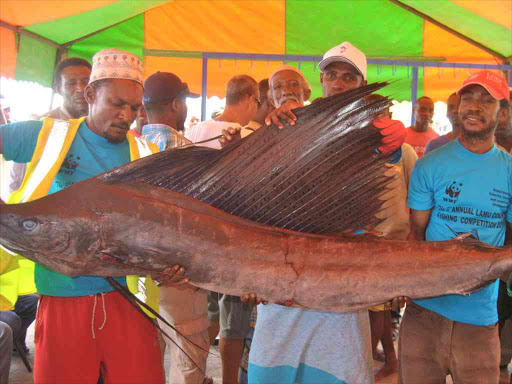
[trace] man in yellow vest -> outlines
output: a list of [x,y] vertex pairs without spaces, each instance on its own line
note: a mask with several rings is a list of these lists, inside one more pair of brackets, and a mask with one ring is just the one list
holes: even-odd
[[[155,328],[102,278],[89,276],[66,277],[36,264],[35,269],[36,287],[41,296],[36,320],[35,341],[34,383],[96,383],[101,369],[105,383],[164,383],[164,376],[159,345]],[[27,163],[27,171],[20,189],[10,197],[9,203],[30,201],[58,191],[80,181],[158,150],[155,146],[127,134],[142,102],[143,88],[142,61],[135,55],[114,49],[99,51],[93,58],[93,66],[90,81],[84,92],[89,108],[88,116],[76,120],[62,121],[46,118],[42,121],[28,121],[0,126],[0,151],[7,160]],[[122,284],[130,286],[134,281],[127,278],[116,279]],[[181,281],[183,272],[181,268],[174,278]]]

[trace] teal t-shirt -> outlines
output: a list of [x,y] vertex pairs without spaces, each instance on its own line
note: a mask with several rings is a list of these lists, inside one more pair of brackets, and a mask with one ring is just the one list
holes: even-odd
[[[75,183],[95,176],[103,172],[126,163],[130,161],[129,142],[125,139],[121,144],[113,144],[90,130],[84,121],[80,126],[67,155],[50,189],[49,194],[54,193]],[[102,277],[86,276],[69,277],[50,270],[36,263],[35,274],[35,281],[38,292],[45,295],[62,297],[85,296],[114,290]],[[0,138],[5,159],[23,163],[30,162],[34,153],[39,133],[42,127],[42,121],[27,121],[4,125],[0,127]],[[126,278],[118,278],[119,282],[126,286]]]
[[[412,173],[409,185],[408,204],[412,210],[433,210],[426,231],[426,241],[445,241],[469,232],[473,238],[494,246],[500,246],[504,244],[507,222],[512,222],[512,156],[494,146],[490,151],[484,154],[475,154],[463,147],[457,139],[430,153],[418,160]],[[422,306],[452,320],[482,326],[494,324],[498,321],[497,308],[498,280],[473,293],[466,295],[447,295],[428,299],[414,300],[417,304]]]

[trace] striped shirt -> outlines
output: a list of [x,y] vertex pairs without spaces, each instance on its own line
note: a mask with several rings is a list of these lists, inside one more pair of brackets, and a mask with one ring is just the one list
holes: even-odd
[[192,142],[183,136],[183,135],[173,128],[167,125],[163,124],[148,124],[143,126],[141,139],[148,141],[158,146],[158,148],[162,151],[169,148],[173,148],[178,147],[189,144],[192,144]]

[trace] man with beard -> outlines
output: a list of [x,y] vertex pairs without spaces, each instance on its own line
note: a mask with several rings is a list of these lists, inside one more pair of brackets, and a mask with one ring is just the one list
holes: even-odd
[[[85,276],[70,277],[57,273],[37,264],[35,268],[35,279],[40,298],[35,330],[35,350],[34,383],[97,383],[100,369],[105,382],[128,383],[164,383],[164,375],[156,329],[119,293],[114,291],[107,281],[101,277]],[[9,203],[25,202],[56,192],[73,184],[158,150],[154,145],[133,137],[128,131],[142,102],[143,89],[141,60],[135,55],[114,49],[99,51],[94,57],[92,75],[84,93],[89,109],[87,116],[67,121],[46,118],[41,121],[27,121],[0,126],[0,152],[9,160],[29,163],[22,188],[10,197]],[[136,293],[138,279],[135,275],[115,279]],[[183,270],[176,266],[169,273],[170,281],[183,281]]]
[[144,104],[147,111],[149,124],[145,125],[142,130],[142,139],[151,142],[159,147],[160,150],[178,147],[192,142],[182,135],[185,129],[184,125],[187,115],[186,97],[199,98],[199,94],[191,93],[186,83],[183,83],[179,77],[171,73],[163,72],[157,72],[146,79],[144,84],[145,88],[144,93]]
[[[91,65],[88,61],[78,58],[69,58],[60,62],[55,69],[54,78],[54,88],[63,98],[63,105],[41,115],[38,118],[50,117],[54,119],[62,120],[77,119],[88,114],[88,105],[84,97],[84,90],[88,83],[91,72]],[[26,163],[16,163],[12,165],[9,174],[9,180],[8,195],[15,191],[20,187],[24,177],[26,169]]]
[[[418,160],[412,174],[409,191],[408,204],[411,209],[411,238],[420,241],[446,241],[464,234],[471,234],[471,238],[493,246],[502,246],[505,241],[505,233],[512,228],[512,156],[496,148],[494,134],[498,120],[504,112],[500,105],[509,102],[509,92],[507,83],[501,75],[485,70],[468,77],[457,93],[460,98],[458,113],[462,123],[459,137],[423,158]],[[455,383],[499,383],[500,348],[497,323],[498,319],[497,308],[498,280],[475,292],[464,295],[449,295],[413,301],[406,309],[401,327],[399,346],[399,375],[401,383],[443,383],[447,375],[451,375]],[[465,257],[462,253],[453,257]]]
[[[255,332],[249,359],[249,383],[369,383],[373,383],[372,356],[368,310],[364,310],[350,313],[341,313],[318,311],[286,307],[292,303],[284,303],[285,305],[271,304],[259,306]],[[345,42],[328,51],[319,65],[321,72],[320,79],[324,97],[342,93],[366,85],[366,56],[349,42]],[[374,122],[375,127],[380,128],[383,136],[383,145],[379,147],[379,151],[387,155],[399,149],[405,136],[405,129],[402,123],[385,118]],[[296,117],[291,110],[302,105],[290,99],[266,117],[266,121],[269,126],[271,122],[279,127],[283,127],[281,119],[295,125]],[[249,299],[260,301],[251,294]]]
[[69,58],[60,62],[55,69],[54,78],[54,88],[63,98],[63,105],[41,115],[41,117],[49,117],[61,120],[77,119],[88,114],[88,105],[84,96],[84,91],[89,82],[89,78],[91,74],[91,65],[88,61],[78,58]]
[[461,123],[458,114],[459,97],[455,92],[447,99],[447,117],[450,122],[452,126],[452,131],[442,136],[432,139],[427,145],[425,150],[425,154],[430,152],[453,140],[458,137],[460,131]]
[[414,107],[415,124],[406,130],[407,134],[405,141],[405,143],[411,145],[421,159],[425,151],[428,142],[440,136],[431,128],[434,111],[434,103],[429,97],[420,97],[417,101]]
[[[273,71],[269,79],[269,93],[272,98],[272,104],[279,108],[289,100],[291,100],[301,106],[309,99],[311,93],[309,85],[301,71],[291,66],[285,65],[281,65]],[[257,311],[254,307],[251,319],[251,327],[245,340],[245,346],[242,361],[239,372],[239,384],[248,384],[248,373],[247,375],[249,357],[255,325],[257,320]],[[249,297],[245,296],[242,300],[248,301]],[[225,136],[228,133],[224,132]]]

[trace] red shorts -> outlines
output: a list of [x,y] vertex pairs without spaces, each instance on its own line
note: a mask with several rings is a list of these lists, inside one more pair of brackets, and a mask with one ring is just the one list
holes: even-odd
[[165,379],[156,328],[117,291],[100,295],[80,297],[61,297],[41,296],[35,326],[34,384],[96,384],[101,370],[105,384],[116,383],[123,384],[134,383],[163,384]]

